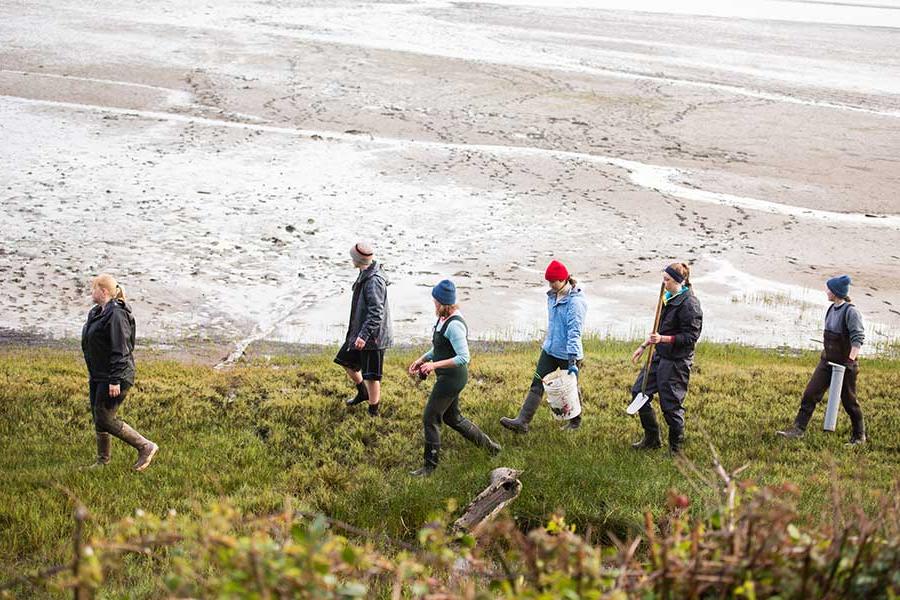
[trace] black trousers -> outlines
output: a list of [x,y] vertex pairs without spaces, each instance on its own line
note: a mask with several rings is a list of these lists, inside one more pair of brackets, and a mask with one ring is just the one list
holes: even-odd
[[[825,358],[821,358],[813,372],[802,397],[800,408],[794,423],[801,429],[805,430],[812,416],[816,406],[821,400],[830,387],[832,368]],[[863,415],[857,399],[856,382],[859,368],[856,362],[846,364],[841,395],[842,406],[851,419],[852,430],[855,435],[863,432]]]
[[123,423],[117,416],[118,409],[125,398],[130,386],[127,382],[122,382],[120,395],[115,398],[109,397],[109,382],[89,381],[89,395],[92,418],[96,431],[100,433],[107,432],[117,437],[121,432]]
[[[649,432],[659,432],[651,402],[654,396],[658,394],[660,406],[665,420],[670,429],[679,432],[684,431],[685,417],[684,401],[687,392],[692,364],[692,358],[686,358],[674,360],[664,359],[655,354],[651,362],[647,380],[646,393],[650,398],[639,410],[642,426]],[[643,383],[644,371],[642,370],[631,389],[632,396],[640,393]]]

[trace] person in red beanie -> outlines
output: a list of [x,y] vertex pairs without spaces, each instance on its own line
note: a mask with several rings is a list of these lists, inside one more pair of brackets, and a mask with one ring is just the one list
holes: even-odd
[[[552,260],[546,269],[545,276],[550,289],[547,293],[548,317],[548,327],[532,383],[518,414],[515,418],[502,417],[500,421],[501,425],[517,433],[527,433],[532,419],[544,395],[543,377],[559,368],[564,369],[577,376],[583,357],[582,332],[587,308],[585,297],[575,278],[571,276],[566,268],[560,261]],[[575,430],[581,425],[581,415],[567,420],[562,429]]]

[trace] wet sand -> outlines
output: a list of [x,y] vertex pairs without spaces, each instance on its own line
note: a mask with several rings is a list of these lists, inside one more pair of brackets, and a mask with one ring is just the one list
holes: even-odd
[[527,339],[540,336],[545,318],[542,271],[549,258],[560,258],[579,276],[591,302],[588,329],[599,335],[634,337],[649,328],[661,266],[675,258],[690,261],[706,315],[705,338],[769,346],[809,347],[821,328],[826,277],[848,271],[854,278],[853,298],[866,317],[872,349],[900,338],[900,81],[899,28],[575,9],[444,3],[218,3],[214,9],[174,0],[141,7],[119,2],[44,4],[30,1],[0,8],[0,173],[0,329],[75,338],[88,307],[86,280],[99,271],[113,271],[131,296],[142,337],[172,344],[192,340],[221,342],[224,355],[255,341],[329,343],[343,337],[353,276],[346,250],[359,237],[373,239],[392,280],[390,295],[399,339],[424,340],[430,323],[428,287],[444,276],[456,279],[474,338]]

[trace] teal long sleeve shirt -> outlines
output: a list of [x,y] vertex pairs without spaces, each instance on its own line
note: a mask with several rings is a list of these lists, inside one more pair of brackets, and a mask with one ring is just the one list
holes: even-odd
[[[470,363],[470,356],[465,325],[458,320],[454,320],[447,327],[445,334],[457,355],[454,358],[454,363],[458,366],[464,365]],[[425,355],[425,360],[429,361],[433,359],[434,348],[432,347]],[[440,327],[443,323],[439,323],[436,327]]]

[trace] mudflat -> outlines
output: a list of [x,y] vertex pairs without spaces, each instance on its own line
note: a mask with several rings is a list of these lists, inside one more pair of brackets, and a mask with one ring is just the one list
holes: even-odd
[[884,24],[761,19],[572,7],[423,2],[198,3],[170,0],[145,5],[109,0],[87,3],[64,0],[50,4],[28,1],[0,5],[0,327],[31,336],[77,337],[89,304],[87,281],[101,270],[115,273],[132,300],[140,337],[159,341],[210,340],[237,351],[254,341],[328,343],[343,338],[354,271],[346,251],[359,238],[372,240],[393,281],[389,293],[399,339],[424,340],[432,320],[429,287],[445,276],[456,280],[473,338],[527,339],[539,336],[545,321],[543,268],[552,257],[564,261],[589,295],[588,331],[620,338],[643,335],[651,324],[661,267],[674,260],[689,261],[704,310],[706,339],[770,346],[810,347],[820,332],[825,307],[824,280],[846,272],[854,278],[853,299],[866,318],[870,350],[896,341],[900,333],[900,41],[896,7],[848,7]]

